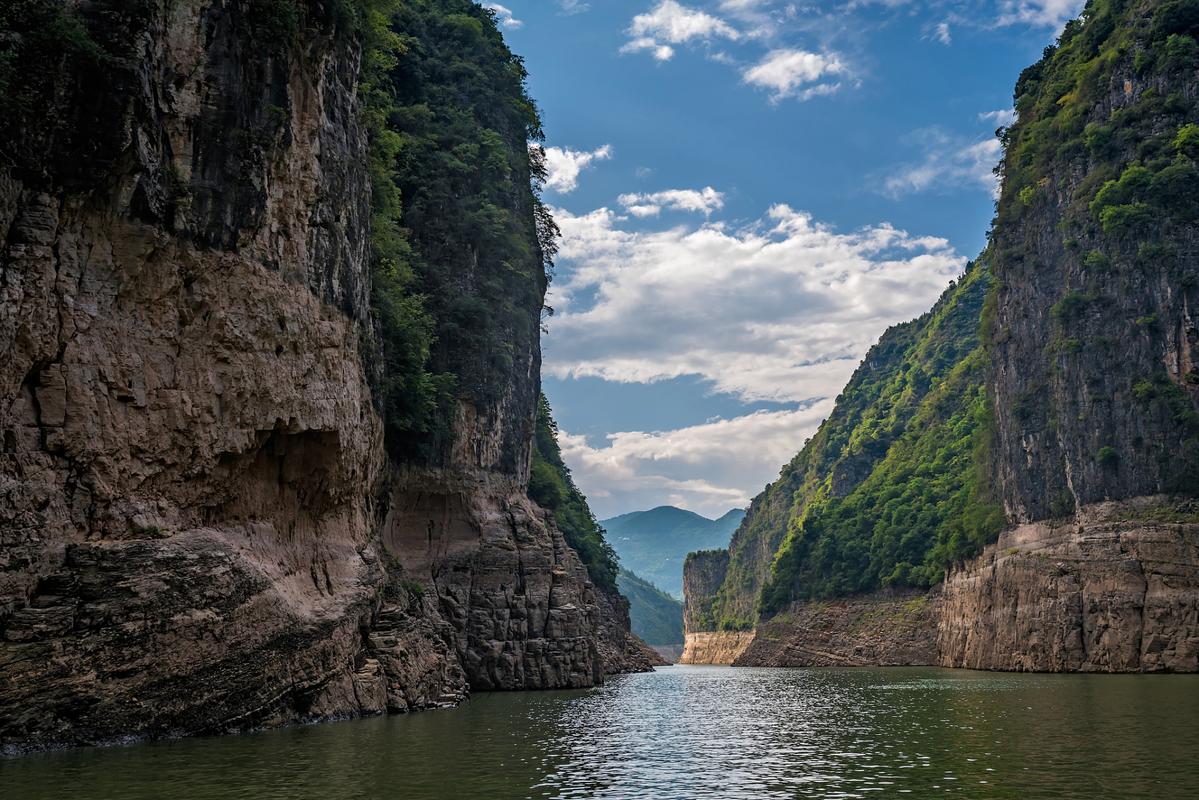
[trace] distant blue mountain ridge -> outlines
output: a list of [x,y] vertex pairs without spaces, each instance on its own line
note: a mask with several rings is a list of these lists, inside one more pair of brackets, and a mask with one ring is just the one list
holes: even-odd
[[686,510],[671,506],[661,506],[647,511],[631,512],[601,521],[607,539],[619,556],[622,567],[678,599],[682,599],[682,569],[686,555],[694,550],[726,549],[731,537],[745,515],[745,509],[735,509],[714,520]]

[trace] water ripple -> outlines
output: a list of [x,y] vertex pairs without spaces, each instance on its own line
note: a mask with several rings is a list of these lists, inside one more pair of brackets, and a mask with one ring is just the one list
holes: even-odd
[[0,762],[0,785],[5,800],[48,797],[131,798],[404,798],[805,798],[948,797],[989,798],[1190,798],[1199,782],[1199,676],[1010,675],[923,669],[791,670],[672,667],[651,674],[626,676],[592,691],[480,695],[456,711],[276,731],[246,736],[58,753]]

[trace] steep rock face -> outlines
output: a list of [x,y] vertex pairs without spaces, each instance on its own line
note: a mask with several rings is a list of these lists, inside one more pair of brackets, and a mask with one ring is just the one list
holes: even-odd
[[750,630],[720,630],[721,620],[715,616],[719,607],[717,594],[726,581],[730,560],[729,551],[709,550],[689,554],[684,563],[683,582],[684,598],[684,647],[678,663],[731,665],[750,644],[754,635]]
[[[526,343],[525,367],[485,410],[465,396],[446,426],[448,446],[440,467],[389,465],[366,364],[376,358],[371,314],[365,134],[358,122],[359,47],[321,3],[297,4],[294,35],[282,35],[266,4],[178,0],[168,3],[86,3],[62,17],[82,33],[65,52],[33,57],[28,92],[4,128],[7,160],[0,170],[0,335],[7,357],[0,372],[0,748],[110,741],[119,737],[214,733],[303,720],[417,709],[457,702],[472,689],[591,686],[607,672],[648,668],[650,661],[629,630],[623,598],[597,594],[576,554],[524,493],[537,383],[537,337]],[[544,279],[533,275],[531,293],[539,299]]]
[[[1015,86],[1016,123],[1003,131],[1002,191],[989,247],[981,259],[995,280],[970,323],[982,322],[977,349],[950,355],[951,369],[925,370],[943,380],[913,417],[888,398],[888,388],[911,382],[911,355],[887,359],[882,391],[868,382],[871,360],[893,348],[912,353],[903,325],[886,333],[854,376],[829,419],[761,500],[782,489],[794,502],[784,517],[785,500],[763,505],[790,527],[771,558],[767,583],[732,563],[717,602],[733,587],[756,594],[781,647],[764,637],[744,658],[752,663],[813,662],[807,651],[822,646],[838,660],[869,650],[873,636],[828,606],[794,600],[857,596],[846,603],[885,601],[885,596],[862,597],[880,587],[935,586],[926,637],[946,665],[1002,669],[1138,671],[1195,671],[1194,514],[1179,511],[1199,492],[1199,375],[1192,355],[1199,333],[1192,319],[1199,276],[1199,15],[1193,0],[1094,0]],[[898,441],[861,409],[862,398],[906,423]],[[837,462],[815,457],[845,436],[850,444]],[[973,458],[967,461],[960,433],[973,424]],[[974,394],[974,406],[952,405],[964,388]],[[918,320],[905,331],[926,339],[928,325]],[[811,479],[797,480],[796,466],[809,470]],[[924,548],[924,563],[909,558]]]
[[683,652],[677,663],[697,665],[733,665],[751,645],[755,636],[754,631],[700,631],[686,633]]
[[614,674],[651,671],[655,666],[664,666],[670,663],[659,649],[647,643],[633,632],[630,617],[630,601],[616,589],[596,585],[595,590],[601,616],[601,628],[598,642],[605,674]]
[[1199,523],[1173,521],[1170,515],[1145,514],[1161,499],[1146,498],[1135,502],[1088,506],[1070,523],[1028,523],[1006,532],[977,561],[949,574],[940,601],[938,642],[941,662],[946,666],[1023,671],[1199,671]]
[[1085,506],[1075,520],[1024,524],[1004,533],[975,560],[951,572],[943,586],[925,595],[868,595],[796,604],[758,625],[752,643],[734,662],[743,666],[926,665],[1011,671],[1199,672],[1199,526],[1193,506],[1151,497]]
[[779,667],[931,665],[940,663],[937,641],[931,633],[937,625],[939,607],[934,597],[921,593],[905,592],[865,595],[797,604],[757,625],[752,643],[734,661],[734,665]]
[[716,593],[724,583],[729,565],[729,552],[720,550],[711,550],[691,553],[686,558],[683,571],[684,611],[684,627],[686,631],[708,631],[716,629],[718,621],[713,618],[713,605]]
[[461,474],[437,472],[423,475],[403,475],[397,482],[381,541],[410,588],[437,600],[437,619],[443,622],[471,689],[481,690],[587,687],[602,682],[604,674],[651,668],[655,663],[629,631],[627,603],[618,593],[601,591],[590,581],[586,569],[546,513],[529,501],[521,484],[496,478],[478,484],[462,480]]
[[[4,432],[0,592],[1,737],[5,743],[99,740],[126,733],[210,731],[356,708],[351,687],[382,572],[372,538],[374,488],[382,466],[379,428],[358,349],[367,326],[364,143],[355,114],[356,53],[330,36],[318,39],[307,52],[265,44],[241,11],[192,1],[113,18],[92,7],[91,35],[118,54],[95,76],[78,64],[61,75],[68,96],[55,98],[19,161],[0,176],[3,291],[0,331],[8,357],[0,370],[0,423]],[[94,139],[76,145],[96,98],[103,93],[103,125]]]
[[[949,573],[945,586],[939,642],[945,664],[1005,669],[1136,671],[1195,671],[1196,589],[1193,569],[1199,538],[1184,498],[1199,493],[1199,381],[1190,351],[1199,334],[1192,319],[1199,279],[1199,208],[1193,198],[1199,179],[1199,64],[1195,4],[1182,0],[1163,2],[1092,2],[1039,63],[1022,73],[1014,95],[1019,120],[1004,134],[1003,189],[993,234],[994,316],[986,322],[995,426],[994,476],[1009,522],[1018,523],[979,559]],[[1178,495],[1170,502],[1153,496],[1161,491]]]
[[991,327],[992,383],[997,435],[996,478],[1008,516],[1014,523],[1069,515],[1085,503],[1199,489],[1199,376],[1192,355],[1199,331],[1193,318],[1199,298],[1199,214],[1193,200],[1198,152],[1178,138],[1186,125],[1199,121],[1199,82],[1193,57],[1176,55],[1195,46],[1194,6],[1183,2],[1091,2],[1082,20],[1072,22],[1043,60],[1023,73],[1014,93],[1019,119],[1005,134],[1004,187],[994,231],[995,313]]

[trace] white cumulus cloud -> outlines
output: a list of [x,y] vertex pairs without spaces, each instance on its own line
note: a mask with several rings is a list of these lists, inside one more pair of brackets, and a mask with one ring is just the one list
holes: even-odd
[[621,53],[629,54],[648,50],[657,61],[667,61],[673,58],[675,51],[671,46],[661,43],[650,37],[638,37],[627,42],[621,49]]
[[621,48],[622,54],[649,51],[656,59],[664,61],[674,57],[674,48],[670,45],[679,45],[695,40],[708,41],[719,38],[737,41],[742,35],[724,20],[701,10],[682,5],[674,0],[662,0],[648,12],[634,16],[627,31],[630,40]]
[[647,508],[667,503],[715,517],[734,507],[745,507],[753,496],[777,476],[780,466],[790,460],[833,408],[831,399],[795,410],[763,411],[668,431],[629,431],[609,434],[601,445],[593,446],[582,436],[560,432],[563,455],[597,515],[602,517],[636,508]]
[[482,3],[483,8],[490,10],[494,12],[498,23],[501,27],[509,29],[515,29],[523,26],[523,21],[515,18],[512,11],[508,7],[492,2]]
[[611,147],[606,144],[592,151],[580,151],[565,147],[544,147],[547,176],[544,188],[561,193],[568,193],[576,189],[580,173],[596,161],[605,160],[611,157]]
[[663,209],[699,213],[707,215],[723,208],[724,202],[722,193],[711,187],[706,187],[701,190],[680,189],[668,190],[651,193],[631,193],[619,195],[618,201],[628,213],[638,217],[646,217],[657,216]]
[[849,71],[836,54],[811,52],[791,49],[781,49],[770,52],[757,64],[742,72],[742,79],[748,84],[771,90],[775,101],[790,97],[806,100],[816,96],[830,94],[840,88],[840,82],[820,83],[823,79],[846,75]]
[[951,278],[960,272],[965,262],[943,238],[913,236],[884,223],[843,234],[786,205],[777,205],[759,222],[733,231],[719,221],[647,232],[624,230],[616,213],[604,208],[579,216],[557,208],[554,213],[562,232],[558,277],[550,302],[558,310],[546,341],[546,371],[556,377],[591,376],[611,381],[644,383],[685,376],[701,376],[717,391],[735,394],[743,399],[800,402],[836,396],[866,350],[888,325],[917,316],[928,308]]
[[923,160],[916,163],[904,165],[885,178],[882,184],[882,193],[893,198],[929,190],[944,191],[972,185],[984,188],[997,198],[999,189],[998,179],[993,170],[1001,155],[1002,150],[999,140],[992,138],[968,143],[935,129],[921,132],[925,154]]

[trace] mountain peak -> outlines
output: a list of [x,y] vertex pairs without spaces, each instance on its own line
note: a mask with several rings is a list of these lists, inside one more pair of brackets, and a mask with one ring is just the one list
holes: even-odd
[[727,547],[732,534],[746,514],[744,510],[734,509],[714,520],[688,510],[668,505],[663,505],[644,511],[632,512],[601,521],[608,534],[607,538],[619,556],[624,567],[676,597],[682,595],[682,564],[690,551]]

